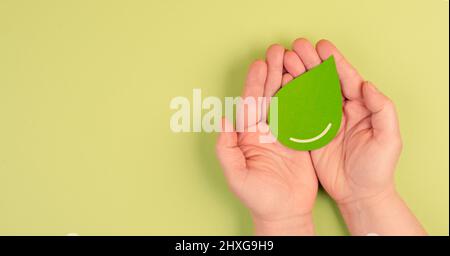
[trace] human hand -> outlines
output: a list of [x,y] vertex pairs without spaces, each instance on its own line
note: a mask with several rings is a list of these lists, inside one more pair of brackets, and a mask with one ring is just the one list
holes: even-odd
[[351,232],[355,234],[365,234],[372,232],[383,234],[425,234],[420,225],[397,194],[394,182],[394,171],[402,148],[402,144],[396,111],[393,102],[375,88],[373,84],[364,81],[357,71],[353,68],[331,42],[325,40],[319,41],[315,48],[306,39],[298,39],[293,44],[293,52],[286,52],[284,63],[286,69],[292,77],[298,76],[298,70],[308,70],[318,65],[333,54],[341,84],[341,89],[343,96],[343,116],[340,130],[334,139],[324,147],[310,152],[319,181],[332,198],[336,201],[344,216]]
[[[254,132],[249,131],[252,126],[267,128],[265,113],[254,113],[246,111],[243,118],[247,120],[250,115],[257,115],[255,123],[245,122],[245,132],[222,132],[219,136],[216,147],[216,151],[231,189],[250,210],[255,226],[256,234],[263,235],[313,235],[312,210],[318,187],[318,183],[309,152],[296,151],[287,148],[276,141],[272,143],[261,143],[259,139],[261,134],[258,130]],[[283,76],[283,66],[284,48],[279,45],[273,45],[267,50],[266,61],[257,61],[252,64],[249,70],[244,90],[243,97],[252,97],[256,99],[260,97],[272,97],[281,86],[289,81],[289,75]],[[230,125],[224,118],[224,126]]]

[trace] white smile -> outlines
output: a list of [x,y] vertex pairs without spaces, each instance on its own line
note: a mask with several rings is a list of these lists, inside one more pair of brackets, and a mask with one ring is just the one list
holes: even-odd
[[327,133],[330,129],[332,125],[332,123],[329,123],[325,129],[318,135],[312,138],[307,139],[303,139],[289,138],[291,141],[299,143],[308,143],[313,142],[318,140],[327,134]]

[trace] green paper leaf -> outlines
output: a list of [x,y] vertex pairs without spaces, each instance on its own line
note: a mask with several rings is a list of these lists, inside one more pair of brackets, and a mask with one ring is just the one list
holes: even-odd
[[336,69],[334,57],[331,57],[315,68],[314,68],[294,79],[277,92],[275,96],[278,98],[278,124],[276,128],[271,121],[270,126],[273,132],[277,130],[277,138],[281,144],[293,149],[300,150],[312,150],[320,148],[329,143],[336,135],[340,127],[342,116],[342,98],[339,79]]

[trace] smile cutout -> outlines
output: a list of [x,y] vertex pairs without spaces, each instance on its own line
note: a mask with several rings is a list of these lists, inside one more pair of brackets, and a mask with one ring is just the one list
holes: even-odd
[[332,123],[328,123],[327,127],[318,135],[312,138],[306,139],[298,139],[290,137],[289,140],[290,140],[297,143],[308,143],[313,142],[318,140],[327,134],[327,133],[330,129],[332,125]]

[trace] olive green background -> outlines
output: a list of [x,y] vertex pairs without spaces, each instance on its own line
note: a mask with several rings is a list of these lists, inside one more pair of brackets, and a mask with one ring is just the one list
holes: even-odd
[[[449,235],[449,119],[448,0],[382,1],[273,1],[258,0],[246,1],[87,1],[40,1],[0,0],[0,235],[31,234],[63,235],[67,233],[117,235],[237,235],[252,234],[252,225],[248,212],[228,190],[214,154],[215,134],[195,133],[173,134],[169,128],[170,115],[169,102],[175,96],[191,96],[193,88],[202,88],[204,96],[234,96],[240,93],[248,64],[255,59],[264,57],[265,47],[278,41],[288,47],[295,37],[306,37],[314,41],[324,37],[334,41],[361,73],[394,100],[398,108],[404,142],[404,150],[397,171],[398,190],[430,233],[434,235]],[[335,206],[325,193],[320,192],[314,211],[317,233],[321,235],[348,234]]]

